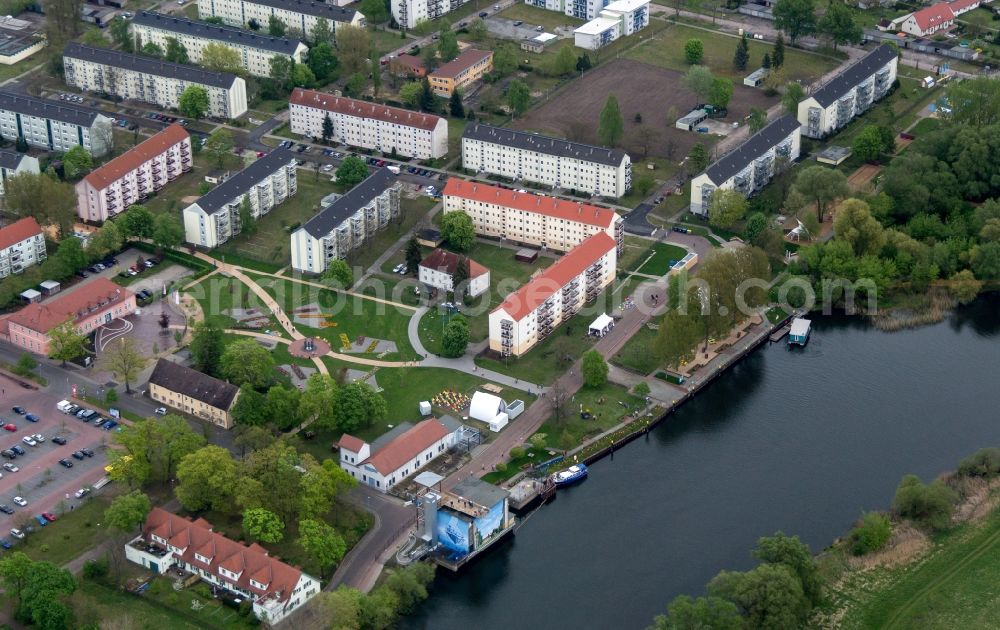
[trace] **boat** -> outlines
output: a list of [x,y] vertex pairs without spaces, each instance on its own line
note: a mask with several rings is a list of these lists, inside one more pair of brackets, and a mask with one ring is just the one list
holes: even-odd
[[587,465],[581,463],[572,466],[553,475],[552,480],[557,488],[570,485],[579,481],[587,477],[588,473]]

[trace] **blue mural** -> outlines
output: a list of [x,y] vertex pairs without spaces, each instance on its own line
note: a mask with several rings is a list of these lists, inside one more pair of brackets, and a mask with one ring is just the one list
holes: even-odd
[[436,534],[438,542],[444,546],[452,550],[464,553],[470,552],[470,542],[468,536],[469,527],[468,522],[457,517],[451,513],[445,510],[439,510],[437,516],[437,523]]
[[486,515],[475,519],[474,524],[476,536],[476,547],[477,547],[503,526],[503,510],[504,502],[500,501],[492,507]]

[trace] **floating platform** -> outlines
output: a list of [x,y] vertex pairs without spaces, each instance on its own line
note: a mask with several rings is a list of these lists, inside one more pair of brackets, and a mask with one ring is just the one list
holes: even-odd
[[509,506],[511,510],[520,513],[535,505],[539,501],[543,503],[551,499],[555,494],[557,486],[549,479],[542,480],[530,479],[524,479],[510,489]]
[[774,343],[779,341],[789,334],[791,328],[791,324],[787,324],[770,334],[769,339],[770,343]]

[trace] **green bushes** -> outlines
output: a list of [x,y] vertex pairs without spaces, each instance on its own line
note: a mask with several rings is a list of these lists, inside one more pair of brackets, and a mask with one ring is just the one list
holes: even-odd
[[953,509],[958,497],[956,493],[941,480],[936,480],[930,484],[925,484],[915,475],[905,475],[901,481],[897,489],[893,504],[894,511],[901,517],[909,518],[918,524],[929,528],[935,531],[943,530],[949,526]]
[[957,472],[960,476],[967,477],[981,477],[989,479],[1000,473],[1000,449],[996,448],[984,448],[959,462]]
[[853,555],[860,556],[883,549],[890,539],[892,532],[891,522],[888,516],[874,512],[867,512],[862,515],[860,523],[849,533],[850,548]]

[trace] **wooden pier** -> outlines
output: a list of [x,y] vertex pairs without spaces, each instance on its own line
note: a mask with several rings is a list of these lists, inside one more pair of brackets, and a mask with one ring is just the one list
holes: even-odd
[[770,343],[775,343],[779,341],[789,334],[791,328],[790,324],[786,324],[774,332],[770,334],[769,339]]
[[532,479],[524,479],[520,481],[510,489],[509,506],[512,511],[519,513],[526,511],[538,502],[545,503],[555,495],[556,487],[550,478],[545,478],[544,480]]

